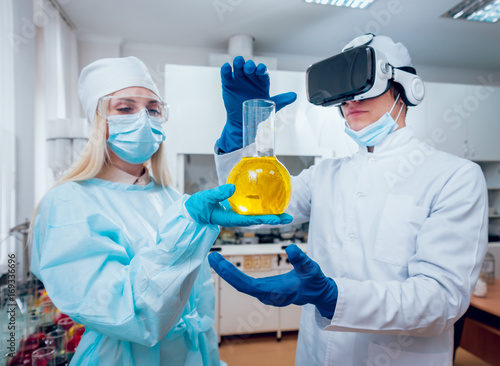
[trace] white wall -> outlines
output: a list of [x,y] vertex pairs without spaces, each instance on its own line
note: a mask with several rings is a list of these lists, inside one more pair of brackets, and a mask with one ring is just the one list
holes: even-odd
[[146,64],[152,76],[160,91],[163,92],[164,88],[165,64],[172,64],[206,66],[208,65],[208,58],[210,53],[224,53],[227,51],[214,49],[171,47],[154,45],[140,44],[126,44],[122,46],[122,52],[121,56],[135,56],[143,60]]
[[15,106],[16,162],[16,183],[17,187],[16,196],[16,222],[20,223],[31,217],[35,203],[34,198],[35,185],[34,174],[34,116],[35,94],[35,26],[33,20],[33,1],[13,1],[13,7],[14,17],[13,21],[14,33],[17,41],[14,45],[15,49],[14,56],[14,80]]
[[487,80],[487,85],[500,85],[500,72],[492,72],[491,70],[469,69],[459,68],[443,67],[423,65],[414,65],[417,71],[424,81],[435,82],[469,84],[486,84],[482,81]]
[[78,57],[80,69],[86,65],[98,59],[113,57],[121,57],[121,49],[122,39],[117,38],[94,36],[80,36],[78,39]]
[[[107,39],[91,38],[79,39],[80,47],[80,55],[81,67],[98,58],[104,57],[129,56],[135,56],[143,60],[149,68],[154,78],[160,84],[158,89],[163,90],[163,64],[170,64],[208,66],[209,54],[216,53],[222,54],[227,53],[227,49],[192,48],[170,47],[162,45],[127,43],[120,43],[117,48],[116,39],[111,51],[102,45]],[[427,65],[414,65],[418,73],[425,81],[472,84],[482,84],[480,77],[492,81],[490,84],[500,85],[500,72],[493,72],[489,70],[464,69]],[[320,60],[316,57],[310,57],[298,55],[264,53],[255,56],[277,58],[277,70],[296,71],[305,71],[309,65]]]

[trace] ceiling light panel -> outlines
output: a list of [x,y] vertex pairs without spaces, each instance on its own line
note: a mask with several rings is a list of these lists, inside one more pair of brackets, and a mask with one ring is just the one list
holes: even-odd
[[362,9],[367,7],[376,0],[303,0],[307,3],[312,3],[324,5],[340,6],[352,8],[358,8]]
[[493,23],[497,22],[500,18],[500,0],[464,0],[456,6],[443,15],[443,17],[448,17],[454,19],[461,19]]

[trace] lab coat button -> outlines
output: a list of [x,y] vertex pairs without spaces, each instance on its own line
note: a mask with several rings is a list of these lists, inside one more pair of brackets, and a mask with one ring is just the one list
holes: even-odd
[[366,195],[362,192],[357,192],[356,195],[357,198],[360,199],[364,198]]
[[349,240],[353,240],[357,238],[356,234],[352,233],[350,233],[349,235],[348,233],[348,238]]

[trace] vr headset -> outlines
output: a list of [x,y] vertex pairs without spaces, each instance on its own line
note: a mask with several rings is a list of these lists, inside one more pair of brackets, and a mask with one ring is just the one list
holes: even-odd
[[360,41],[358,39],[358,45],[352,46],[348,45],[341,53],[312,65],[306,71],[307,96],[310,103],[322,106],[338,106],[348,101],[356,101],[380,96],[388,90],[393,82],[400,84],[404,91],[401,96],[407,106],[416,106],[422,101],[425,93],[423,81],[416,74],[415,68],[409,66],[396,68],[389,63],[385,54],[368,45],[374,36],[370,34],[358,37],[364,44],[359,45]]

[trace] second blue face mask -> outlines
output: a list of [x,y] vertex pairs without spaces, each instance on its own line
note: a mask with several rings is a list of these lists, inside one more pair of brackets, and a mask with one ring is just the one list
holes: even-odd
[[132,164],[141,164],[149,160],[154,153],[159,149],[161,142],[165,140],[165,135],[160,121],[156,121],[149,116],[145,109],[140,112],[132,115],[113,115],[108,118],[109,137],[107,143],[110,149],[121,159]]

